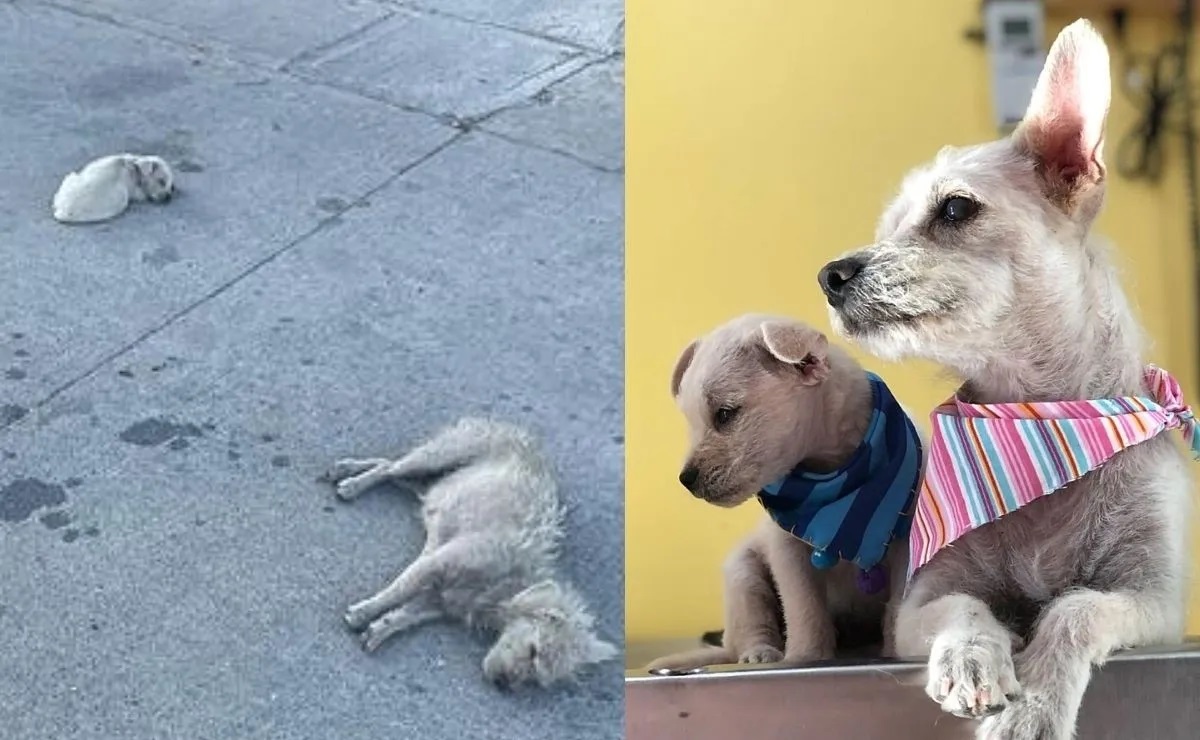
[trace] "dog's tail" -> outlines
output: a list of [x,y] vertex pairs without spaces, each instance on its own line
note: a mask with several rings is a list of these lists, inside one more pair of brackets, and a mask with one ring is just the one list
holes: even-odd
[[687,671],[712,665],[735,664],[738,660],[729,648],[718,646],[705,646],[692,650],[669,655],[655,660],[646,666],[645,670],[650,671],[668,670],[677,671]]

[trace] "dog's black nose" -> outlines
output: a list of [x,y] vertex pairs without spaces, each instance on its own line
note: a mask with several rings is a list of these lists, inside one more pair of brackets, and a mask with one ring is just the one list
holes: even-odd
[[831,306],[838,309],[845,301],[848,286],[861,271],[864,265],[862,260],[852,257],[837,260],[827,264],[819,271],[818,280],[821,288]]
[[688,466],[680,473],[679,478],[680,483],[686,488],[691,491],[694,487],[699,477],[699,471],[697,467],[693,466]]

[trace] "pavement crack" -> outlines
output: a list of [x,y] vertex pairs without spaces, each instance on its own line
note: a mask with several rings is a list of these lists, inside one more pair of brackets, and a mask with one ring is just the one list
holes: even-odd
[[[213,47],[206,42],[184,40],[171,35],[150,29],[142,25],[129,22],[110,14],[62,4],[51,0],[38,0],[38,4],[50,9],[80,18],[113,26],[125,31],[144,35],[169,44],[194,52],[209,53]],[[186,30],[166,24],[156,24],[176,31],[182,35],[186,35]],[[234,56],[227,51],[226,56],[232,60]]]
[[596,54],[606,54],[610,50],[597,48],[562,37],[509,25],[449,12],[428,6],[420,2],[409,2],[405,0],[394,0],[391,4],[413,10],[427,15],[442,17],[482,27],[505,31],[551,43],[562,46],[569,47],[581,52]]
[[369,22],[331,41],[300,52],[277,67],[278,72],[289,73],[292,67],[315,60],[342,45],[356,40],[366,35],[378,26],[391,20],[397,15],[393,10],[387,10],[384,15]]
[[548,153],[563,157],[594,171],[611,174],[624,174],[624,166],[613,168],[585,159],[571,152],[558,148],[514,137],[484,127],[480,127],[474,130],[514,145]]
[[[591,59],[566,73],[560,77],[554,78],[525,98],[502,105],[494,109],[472,117],[466,121],[467,125],[472,128],[479,126],[501,114],[513,110],[528,106],[553,88],[566,82],[594,67],[622,57],[622,53],[614,52],[601,57]],[[522,82],[550,71],[556,67],[578,59],[580,55],[573,55],[572,57],[547,67],[540,71],[526,76],[508,89],[516,88]]]
[[[322,219],[312,228],[254,262],[246,268],[209,291],[204,295],[171,314],[130,341],[105,356],[85,370],[51,390],[45,397],[35,403],[34,407],[40,409],[143,343],[237,285],[263,268],[325,230],[349,210],[393,183],[398,179],[429,161],[461,140],[466,134],[458,133],[401,168],[339,210]],[[0,432],[12,428],[15,424],[0,428]]]

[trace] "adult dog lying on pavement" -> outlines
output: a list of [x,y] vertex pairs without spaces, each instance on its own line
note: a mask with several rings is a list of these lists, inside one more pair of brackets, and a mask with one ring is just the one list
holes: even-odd
[[337,496],[348,501],[384,482],[424,483],[419,493],[427,538],[422,554],[380,593],[350,606],[344,617],[350,628],[363,631],[363,647],[371,652],[393,635],[437,619],[453,618],[500,635],[482,663],[486,678],[503,686],[534,682],[543,686],[574,677],[582,667],[616,657],[618,649],[594,635],[594,620],[578,593],[554,577],[556,555],[562,536],[562,512],[556,482],[529,435],[512,425],[467,417],[396,461],[382,458],[339,460],[325,478],[337,484]]

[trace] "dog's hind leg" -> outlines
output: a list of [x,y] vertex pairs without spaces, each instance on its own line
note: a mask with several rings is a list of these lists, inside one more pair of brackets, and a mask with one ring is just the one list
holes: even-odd
[[428,605],[411,602],[387,612],[370,623],[362,635],[362,646],[368,652],[372,652],[393,635],[436,620],[445,616],[442,611]]
[[481,537],[464,537],[452,540],[435,549],[424,552],[405,569],[392,583],[376,594],[349,607],[345,615],[345,621],[352,629],[360,630],[385,612],[396,608],[437,587],[444,576],[482,567],[494,555],[483,545]]
[[953,593],[931,599],[918,580],[897,613],[895,635],[897,652],[904,657],[929,656],[926,693],[946,711],[957,716],[978,719],[1000,711],[1022,690],[1016,678],[1012,655],[1014,636],[994,615],[986,603],[976,597],[961,593]]
[[371,461],[378,463],[338,483],[337,490],[338,496],[345,500],[351,500],[370,488],[392,479],[433,476],[462,466],[484,455],[495,446],[505,432],[500,431],[500,427],[483,420],[468,418],[442,431],[429,440],[395,461]]
[[409,452],[389,467],[390,475],[396,477],[423,477],[445,472],[462,466],[489,453],[505,436],[512,433],[508,429],[482,419],[466,418],[451,426],[444,429],[427,441]]
[[[361,472],[349,473],[349,477],[344,477],[336,484],[336,495],[344,501],[352,501],[366,491],[396,477],[390,470],[394,464],[391,460],[378,460]],[[355,468],[350,463],[365,463],[370,462],[365,460],[347,460],[340,463],[348,463],[345,467],[347,471]]]
[[1151,594],[1126,592],[1105,592],[1082,589],[1063,594],[1046,607],[1033,631],[1028,647],[1017,658],[1017,669],[1025,693],[1000,714],[984,721],[977,737],[992,740],[1064,740],[1073,737],[1076,719],[1089,680],[1092,666],[1102,664],[1113,651],[1123,647],[1151,644],[1180,639],[1183,624],[1178,608],[1172,609]]
[[338,483],[350,477],[358,475],[379,466],[387,465],[391,460],[384,458],[368,458],[364,459],[350,458],[338,459],[322,476],[322,480],[332,483]]

